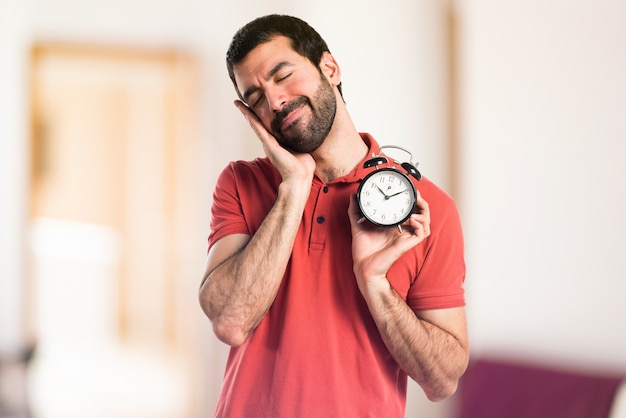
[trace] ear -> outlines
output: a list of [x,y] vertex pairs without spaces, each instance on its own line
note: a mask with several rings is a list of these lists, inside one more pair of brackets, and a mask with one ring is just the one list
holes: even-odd
[[338,64],[330,52],[324,51],[320,63],[320,68],[322,72],[333,86],[338,86],[341,82],[341,72],[340,68]]

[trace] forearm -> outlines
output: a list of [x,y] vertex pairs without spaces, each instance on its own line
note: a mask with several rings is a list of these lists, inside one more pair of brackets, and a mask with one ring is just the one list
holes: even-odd
[[200,289],[200,304],[211,321],[216,334],[221,340],[231,345],[241,345],[258,325],[272,304],[277,293],[290,257],[293,245],[301,220],[309,188],[295,187],[291,188],[287,185],[281,184],[275,203],[259,228],[246,245],[211,270],[207,271]]
[[456,390],[459,379],[466,369],[468,360],[468,353],[466,341],[458,339],[449,332],[417,316],[400,296],[390,286],[385,290],[381,291],[375,296],[370,295],[366,298],[369,308],[384,342],[390,352],[400,367],[421,386],[428,398],[433,401],[442,400],[452,395]]

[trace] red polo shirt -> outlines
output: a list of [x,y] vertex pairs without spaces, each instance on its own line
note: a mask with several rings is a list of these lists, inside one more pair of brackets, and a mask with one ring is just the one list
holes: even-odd
[[[347,212],[351,195],[356,193],[360,180],[373,169],[363,169],[362,162],[350,173],[327,184],[314,176],[310,194],[283,281],[272,307],[246,343],[230,351],[216,417],[235,417],[404,417],[407,377],[388,352],[360,293],[352,270],[350,225]],[[429,204],[431,215],[431,235],[394,264],[388,273],[388,278],[394,288],[415,311],[463,306],[465,269],[462,231],[456,206],[452,198],[424,177],[414,184]],[[209,246],[229,234],[242,233],[253,235],[274,203],[281,177],[266,157],[249,162],[233,162],[220,174],[214,195]],[[379,153],[379,146],[370,135],[361,135],[370,148],[368,156]]]

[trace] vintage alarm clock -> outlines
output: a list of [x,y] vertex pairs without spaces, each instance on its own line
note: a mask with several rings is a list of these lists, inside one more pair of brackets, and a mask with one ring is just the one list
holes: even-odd
[[[397,226],[402,233],[400,225],[408,219],[415,210],[417,195],[416,189],[409,175],[420,181],[421,177],[420,173],[413,162],[411,153],[405,149],[397,146],[388,145],[381,147],[378,155],[374,155],[364,163],[363,168],[374,168],[374,170],[365,177],[360,184],[357,193],[357,198],[360,210],[363,216],[358,222],[362,222],[366,219],[375,225],[387,227]],[[393,165],[382,168],[377,166],[388,163],[388,159],[382,153],[383,148],[394,148],[403,151],[409,155],[409,162],[401,162],[393,160]],[[400,165],[402,171],[396,166]]]

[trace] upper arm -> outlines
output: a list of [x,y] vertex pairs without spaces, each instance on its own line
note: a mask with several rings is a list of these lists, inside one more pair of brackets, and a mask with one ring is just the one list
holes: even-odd
[[415,311],[416,316],[420,319],[431,324],[444,331],[456,339],[459,344],[467,355],[469,354],[468,345],[468,336],[465,309],[464,307],[453,307],[455,308],[436,309]]
[[220,239],[212,245],[208,253],[206,266],[202,284],[206,281],[207,277],[218,267],[229,258],[246,246],[250,239],[250,236],[246,234],[231,234],[233,235],[228,235]]

